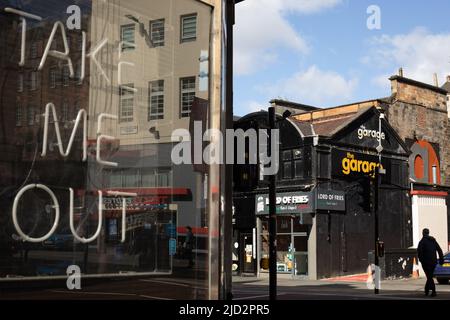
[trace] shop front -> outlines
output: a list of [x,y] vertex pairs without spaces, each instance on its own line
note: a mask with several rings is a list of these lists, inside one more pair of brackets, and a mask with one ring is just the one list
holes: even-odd
[[[337,114],[331,110],[319,110],[295,116],[286,121],[280,120],[280,169],[277,176],[277,264],[279,272],[306,276],[311,280],[366,272],[375,246],[375,211],[378,206],[379,241],[384,242],[386,250],[406,249],[412,245],[411,211],[408,180],[408,148],[376,108],[361,107]],[[253,191],[236,190],[235,197],[237,215],[235,228],[239,228],[238,221],[247,222],[248,210],[253,209],[258,242],[258,272],[264,272],[268,255],[268,193],[266,181],[258,181]],[[266,115],[257,112],[238,121],[242,128],[253,122],[263,127]],[[375,183],[375,171],[379,167],[383,173],[380,184]]]
[[[308,276],[308,257],[309,237],[312,225],[312,215],[314,212],[314,193],[296,192],[284,193],[277,194],[277,269],[279,273],[289,273],[296,276],[304,275]],[[259,265],[259,272],[268,272],[267,264],[265,262],[269,256],[268,195],[256,195],[256,201],[257,233],[258,234],[257,255],[263,263]],[[313,246],[312,242],[309,246]]]

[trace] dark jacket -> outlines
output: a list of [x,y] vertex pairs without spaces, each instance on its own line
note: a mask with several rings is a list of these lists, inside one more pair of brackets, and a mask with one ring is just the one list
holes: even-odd
[[438,261],[437,262],[436,251],[439,256],[439,260],[440,264],[443,264],[443,254],[442,250],[437,242],[434,237],[428,236],[424,236],[420,242],[417,249],[418,255],[419,260],[423,266],[435,267]]
[[193,248],[193,243],[194,237],[192,231],[188,230],[186,234],[186,237],[184,245],[186,250],[192,250]]

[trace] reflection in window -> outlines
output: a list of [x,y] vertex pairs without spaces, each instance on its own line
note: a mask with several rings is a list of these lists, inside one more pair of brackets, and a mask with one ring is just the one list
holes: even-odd
[[172,184],[172,174],[171,170],[167,169],[162,169],[148,168],[146,169],[142,169],[142,187],[170,187]]
[[196,40],[197,18],[197,14],[193,14],[189,15],[183,16],[181,18],[181,42],[194,41]]
[[37,89],[38,83],[38,73],[34,71],[30,73],[30,90],[33,91]]
[[138,188],[140,187],[145,188],[168,187],[172,186],[172,172],[170,169],[152,168],[132,168],[128,169],[122,169],[112,170],[108,171],[107,176],[109,176],[109,187],[114,188]]
[[35,107],[33,106],[28,106],[27,111],[27,124],[31,126],[34,125],[35,111]]
[[20,102],[17,102],[16,107],[16,126],[22,126],[23,120],[23,113],[22,106]]
[[180,83],[181,89],[181,117],[188,117],[190,114],[195,96],[195,77],[190,77],[188,78],[182,78]]
[[131,188],[140,187],[140,176],[138,170],[139,169],[131,169],[127,170],[124,170],[123,173],[123,187],[127,188]]
[[57,82],[57,68],[55,67],[51,67],[49,73],[49,82],[50,88],[56,88]]
[[159,80],[157,81],[150,82],[150,103],[148,119],[149,120],[164,119],[164,80]]
[[301,160],[297,160],[294,162],[295,170],[295,177],[298,178],[303,178],[303,162]]
[[290,162],[285,162],[283,165],[283,178],[286,179],[291,179],[292,177],[292,163]]
[[129,51],[134,49],[135,47],[135,26],[136,25],[133,24],[129,25],[121,26],[121,35],[122,47],[122,51]]
[[292,159],[292,154],[291,150],[285,150],[287,151],[283,151],[283,161],[288,161]]
[[82,69],[81,71],[82,66],[81,65],[81,61],[79,61],[76,63],[75,78],[77,79],[76,84],[78,85],[82,85],[81,77],[81,73]]
[[69,86],[69,81],[70,71],[68,67],[64,67],[62,71],[62,78],[63,86]]
[[134,109],[134,91],[130,88],[134,88],[134,84],[128,84],[120,88],[120,122],[124,123],[125,122],[131,122],[133,121]]
[[33,59],[38,57],[38,47],[37,42],[33,42],[31,45],[30,50],[30,54]]
[[153,44],[154,47],[159,47],[164,46],[165,35],[164,30],[164,25],[165,21],[164,19],[160,19],[160,20],[151,21],[150,24],[151,40]]
[[62,121],[68,121],[69,111],[69,105],[67,100],[65,100],[62,105]]
[[23,92],[24,86],[23,88],[24,78],[22,73],[20,73],[18,74],[17,83],[17,91],[19,92]]

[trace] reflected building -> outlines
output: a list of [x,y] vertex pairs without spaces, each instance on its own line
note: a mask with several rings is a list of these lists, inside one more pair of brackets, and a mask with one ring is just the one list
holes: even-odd
[[[0,5],[1,77],[0,98],[1,118],[0,193],[0,286],[14,278],[19,286],[22,279],[64,279],[68,265],[78,265],[87,278],[125,278],[129,275],[147,277],[158,276],[190,284],[190,289],[176,294],[175,298],[190,299],[219,298],[223,276],[219,272],[223,257],[219,255],[220,241],[219,219],[225,213],[218,203],[224,191],[219,187],[225,170],[219,165],[173,164],[172,149],[180,142],[171,140],[174,130],[184,129],[183,139],[193,130],[195,120],[202,121],[201,129],[224,127],[226,111],[222,97],[225,92],[225,31],[225,0],[131,0],[27,1],[19,8],[14,1],[1,0]],[[185,248],[186,226],[192,227],[194,239],[192,251]],[[21,67],[22,37],[23,16],[26,20],[25,63]],[[167,290],[161,298],[174,298],[174,290]],[[56,31],[53,41],[49,37],[55,27]],[[71,204],[70,190],[74,190]]]

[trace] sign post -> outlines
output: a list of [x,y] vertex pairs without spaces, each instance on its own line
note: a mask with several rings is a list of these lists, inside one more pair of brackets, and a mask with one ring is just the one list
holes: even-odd
[[[276,240],[277,228],[276,203],[276,174],[269,175],[269,292],[270,300],[274,301],[277,297],[277,244]],[[275,108],[271,107],[269,110],[269,123],[270,127],[269,142],[269,146],[272,146],[273,131],[275,128]],[[271,148],[269,148],[269,152],[271,153]],[[270,154],[269,156],[271,157],[274,155]]]

